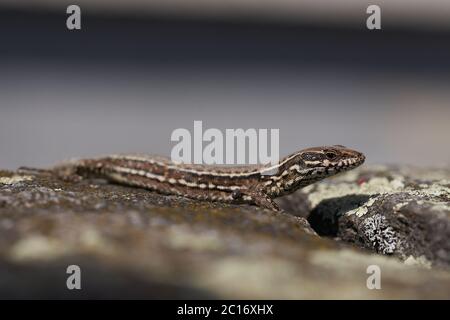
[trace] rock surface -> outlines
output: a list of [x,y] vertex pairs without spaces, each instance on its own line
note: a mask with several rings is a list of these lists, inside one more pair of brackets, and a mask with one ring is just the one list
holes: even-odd
[[[193,201],[175,196],[164,196],[141,189],[107,184],[102,180],[62,181],[48,172],[14,172],[0,171],[0,298],[262,298],[266,299],[339,298],[375,299],[408,298],[450,298],[450,256],[449,170],[423,170],[403,168],[365,167],[309,187],[279,201],[286,212],[273,212],[250,206],[238,206]],[[68,265],[78,265],[81,269],[81,290],[67,290]],[[381,290],[367,288],[368,268],[374,265],[381,269]]]
[[[306,214],[307,219],[319,235],[331,237],[386,255],[393,255],[408,263],[415,261],[432,266],[450,268],[450,170],[430,170],[379,166],[363,168],[321,183],[309,186],[296,194],[281,200],[281,205],[288,211],[295,213],[300,207],[300,215]],[[298,205],[299,199],[303,199],[303,205]]]

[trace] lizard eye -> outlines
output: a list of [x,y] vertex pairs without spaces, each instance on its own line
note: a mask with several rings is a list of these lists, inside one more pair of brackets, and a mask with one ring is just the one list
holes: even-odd
[[337,156],[335,153],[331,152],[326,152],[325,154],[327,158],[327,159],[332,160],[336,158]]

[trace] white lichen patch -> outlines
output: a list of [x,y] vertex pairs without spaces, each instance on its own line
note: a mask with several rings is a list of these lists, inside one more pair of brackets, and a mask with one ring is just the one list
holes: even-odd
[[0,177],[0,184],[5,184],[9,185],[24,181],[28,181],[33,180],[33,178],[32,176],[24,175],[14,175],[10,177]]
[[405,187],[404,183],[403,178],[395,178],[390,182],[390,186],[394,189],[392,190],[389,191],[396,191]]
[[270,297],[277,297],[282,299],[303,297],[303,292],[309,288],[308,278],[302,278],[301,271],[298,267],[290,261],[286,259],[271,257],[266,257],[263,264],[260,257],[246,256],[228,256],[223,258],[218,258],[203,266],[203,270],[192,275],[190,279],[201,285],[205,289],[219,288],[220,294],[224,297],[234,297],[241,298],[252,296],[253,298],[260,299]]
[[100,234],[92,228],[86,227],[77,235],[76,240],[77,241],[65,243],[59,238],[52,237],[39,234],[33,234],[25,237],[17,241],[9,250],[8,256],[12,260],[17,261],[40,260],[50,260],[73,254],[83,253],[100,252],[103,254],[111,254],[115,253],[114,245],[109,242]]
[[396,212],[400,210],[402,208],[410,203],[411,202],[399,202],[401,203],[397,203],[393,208],[395,212],[396,210]]
[[439,197],[443,196],[450,197],[450,189],[448,186],[450,182],[447,180],[442,180],[434,182],[426,188],[420,190],[419,192],[421,192],[425,194],[430,196]]
[[385,217],[379,214],[377,214],[364,220],[363,223],[362,230],[369,243],[379,252],[385,254],[390,254],[394,253],[398,245],[399,240],[394,230],[388,223]]
[[371,198],[361,206],[355,209],[351,210],[346,213],[347,215],[351,215],[355,214],[356,216],[361,217],[367,213],[368,212],[368,208],[372,206],[377,198],[378,197],[374,197],[372,198]]
[[20,240],[11,247],[9,254],[10,258],[17,261],[32,260],[44,260],[53,258],[58,257],[67,253],[67,248],[55,239],[48,238],[41,235],[31,235]]
[[361,217],[367,213],[368,211],[367,207],[363,205],[353,210],[351,210],[345,214],[351,215],[354,214],[359,217]]
[[409,257],[404,260],[404,264],[410,266],[418,266],[430,269],[432,265],[431,261],[429,261],[426,257],[422,255],[418,257],[413,257],[411,254]]
[[328,199],[342,197],[348,195],[362,194],[367,195],[382,194],[399,191],[405,186],[403,180],[399,178],[390,181],[384,177],[375,177],[366,182],[361,184],[361,185],[345,183],[331,184],[324,184],[312,185],[305,188],[303,190],[308,193],[308,199],[313,208],[322,201]]
[[171,248],[180,250],[181,249],[199,251],[213,251],[221,249],[224,245],[216,231],[212,231],[196,232],[190,228],[180,225],[178,226],[173,226],[168,229],[167,243]]
[[101,252],[104,254],[115,254],[115,248],[113,244],[105,237],[99,232],[95,229],[91,227],[84,227],[81,231],[78,237],[79,243],[78,248],[84,251],[91,252]]
[[325,267],[333,267],[346,273],[357,265],[365,266],[372,265],[377,265],[397,271],[405,270],[404,265],[399,261],[379,255],[373,254],[368,255],[349,249],[344,249],[340,250],[320,250],[314,251],[309,260],[314,265]]

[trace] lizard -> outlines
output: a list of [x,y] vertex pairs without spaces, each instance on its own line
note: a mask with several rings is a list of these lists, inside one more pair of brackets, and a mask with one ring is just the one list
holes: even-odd
[[236,204],[248,204],[278,211],[280,210],[274,199],[291,193],[301,188],[341,172],[347,171],[359,166],[366,160],[364,154],[340,145],[315,147],[301,150],[281,159],[276,164],[239,166],[204,165],[176,163],[165,157],[157,156],[128,154],[124,155],[112,155],[95,158],[75,160],[52,168],[58,175],[67,177],[73,175],[83,178],[101,178],[113,183],[143,188],[163,194],[181,196],[197,200],[222,202]]

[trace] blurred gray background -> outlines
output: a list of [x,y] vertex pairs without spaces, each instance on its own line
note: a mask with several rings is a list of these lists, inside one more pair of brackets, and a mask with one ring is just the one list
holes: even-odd
[[382,31],[368,31],[365,26],[368,1],[346,1],[330,4],[324,1],[263,1],[257,5],[252,1],[231,1],[227,7],[218,1],[77,1],[82,10],[82,31],[68,31],[65,26],[67,2],[46,0],[38,4],[31,1],[3,1],[0,8],[0,168],[13,169],[19,166],[48,166],[68,158],[112,153],[133,152],[169,155],[173,145],[170,141],[171,132],[177,128],[193,129],[193,120],[203,120],[204,128],[279,128],[281,156],[308,146],[342,144],[365,152],[369,163],[400,163],[443,166],[450,164],[450,2],[432,1],[426,6],[417,1],[389,3],[382,0]]

